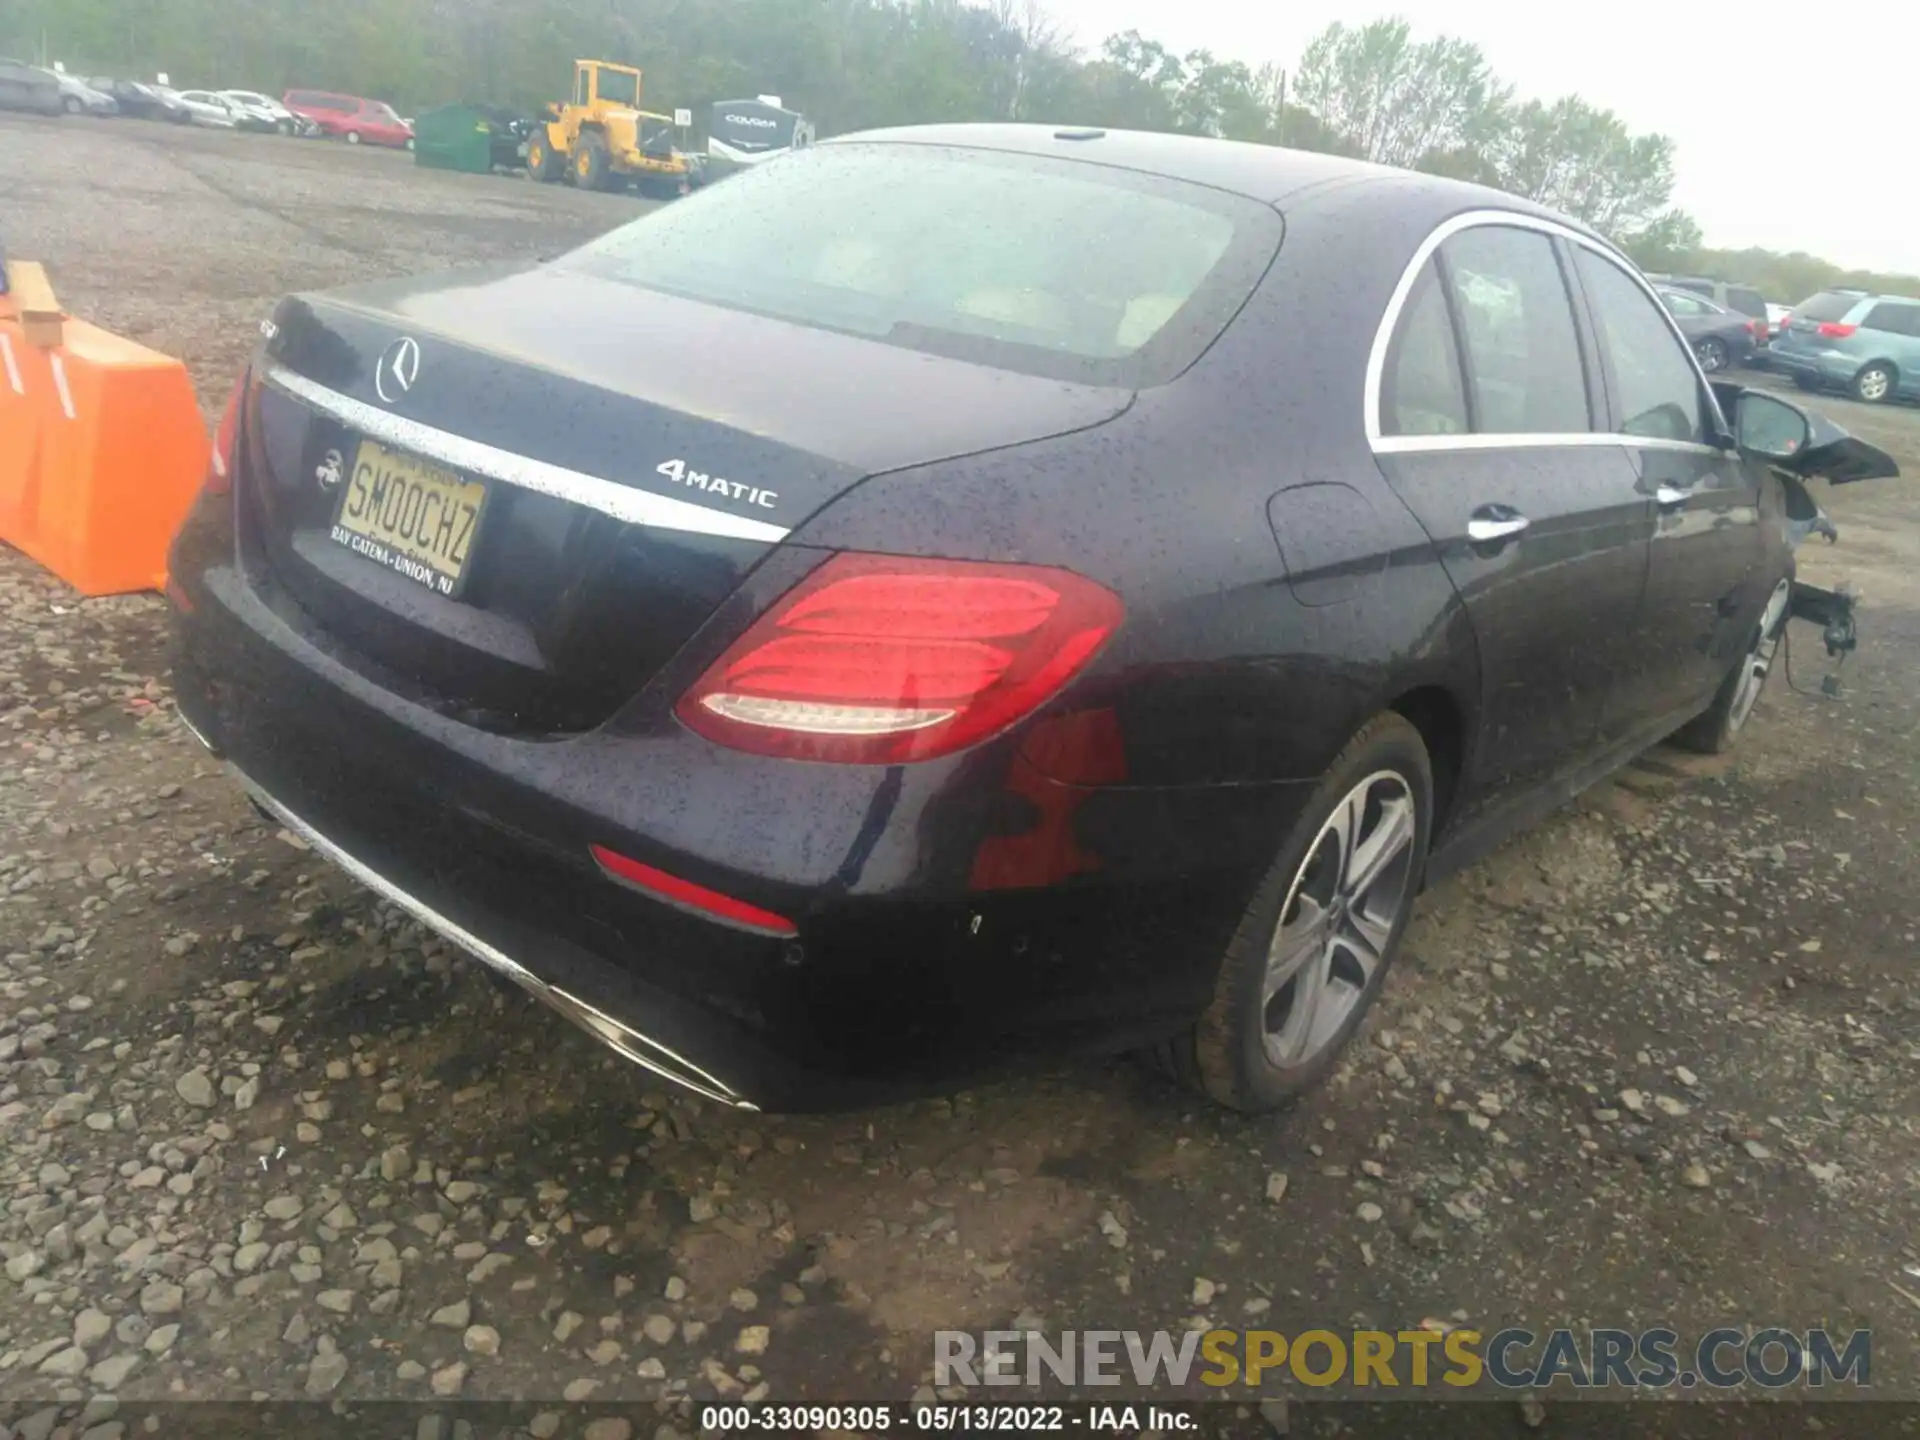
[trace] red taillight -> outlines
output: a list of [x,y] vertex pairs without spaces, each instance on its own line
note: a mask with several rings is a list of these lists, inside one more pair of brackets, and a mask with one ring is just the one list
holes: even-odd
[[595,844],[589,848],[597,863],[609,874],[671,903],[735,925],[788,938],[798,933],[794,923],[782,916],[664,872],[601,846]]
[[1852,324],[1833,322],[1822,322],[1817,327],[1816,333],[1821,337],[1830,338],[1847,338],[1855,334],[1858,327]]
[[1042,705],[1087,664],[1123,619],[1123,605],[1110,590],[1069,572],[1035,566],[902,558],[851,553],[834,556],[753,624],[679,701],[677,714],[691,729],[716,743],[771,756],[847,763],[896,764],[953,753],[998,731]]
[[205,494],[223,495],[229,492],[231,484],[231,466],[241,407],[247,384],[247,376],[244,371],[235,385],[213,437],[208,472],[203,488]]

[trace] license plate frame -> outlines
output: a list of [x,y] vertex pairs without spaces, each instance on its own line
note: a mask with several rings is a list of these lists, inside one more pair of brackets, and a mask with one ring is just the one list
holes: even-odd
[[[493,488],[488,482],[371,437],[353,439],[352,459],[328,524],[331,541],[445,599],[460,600],[471,578],[475,550]],[[427,521],[427,501],[412,502],[412,493],[435,497],[441,513],[455,502],[472,513],[455,512],[448,546],[452,557],[438,555],[433,540],[423,542],[414,532]],[[382,524],[388,487],[398,481],[406,488],[390,523]]]

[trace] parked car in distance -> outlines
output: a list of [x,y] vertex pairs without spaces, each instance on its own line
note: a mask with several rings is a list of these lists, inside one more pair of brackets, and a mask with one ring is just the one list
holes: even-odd
[[1770,339],[1779,332],[1791,313],[1790,307],[1772,302],[1766,302],[1768,331]]
[[364,98],[311,90],[289,90],[283,98],[283,103],[292,113],[304,116],[315,122],[325,134],[345,139],[350,144],[368,143],[396,148],[411,148],[414,136],[411,127],[386,103]]
[[47,72],[54,76],[60,91],[62,108],[70,115],[86,114],[98,117],[119,115],[119,106],[111,95],[98,89],[87,81],[78,77],[57,72]]
[[231,89],[218,92],[222,97],[261,114],[278,133],[289,136],[318,132],[318,127],[303,117],[297,116],[282,103],[258,92]]
[[63,113],[63,98],[57,78],[51,72],[10,59],[0,59],[0,108],[19,110],[51,115]]
[[1733,366],[1747,364],[1758,348],[1765,344],[1766,321],[1732,313],[1695,292],[1656,285],[1658,294],[1691,346],[1704,371],[1712,375]]
[[247,101],[232,92],[221,91],[212,93],[230,107],[235,113],[237,128],[257,133],[279,133],[281,128],[277,110],[270,110]]
[[1797,475],[1859,480],[1897,473],[1889,459],[1772,395],[1711,382],[1634,264],[1597,234],[1511,195],[1324,155],[1196,137],[1013,125],[933,125],[810,144],[549,261],[297,295],[277,306],[218,423],[209,480],[169,555],[179,714],[279,826],[632,1061],[726,1106],[836,1109],[1079,1050],[1144,1048],[1223,1105],[1267,1110],[1325,1077],[1379,993],[1422,882],[1459,868],[1664,736],[1722,751],[1753,714],[1790,607]]
[[1723,308],[1755,319],[1766,320],[1768,313],[1767,303],[1759,290],[1747,285],[1704,277],[1649,274],[1647,278],[1660,288],[1686,290],[1703,296]]
[[195,90],[191,91],[165,91],[188,109],[192,123],[213,128],[235,129],[239,126],[240,116],[236,108],[213,92]]
[[1920,299],[1900,296],[1877,296],[1851,289],[1823,291],[1795,305],[1786,328],[1769,349],[1773,366],[1786,372],[1804,389],[1840,388],[1866,403],[1884,403],[1897,398],[1920,399]]
[[157,87],[138,82],[96,76],[88,81],[94,88],[113,97],[123,114],[135,118],[188,124],[192,115],[185,105]]

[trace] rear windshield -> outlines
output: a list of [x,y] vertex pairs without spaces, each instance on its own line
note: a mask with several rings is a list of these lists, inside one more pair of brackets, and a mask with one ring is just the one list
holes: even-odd
[[841,143],[794,151],[615,231],[560,262],[613,280],[938,354],[1061,379],[1134,387],[1162,383],[1184,369],[1215,339],[1258,281],[1280,242],[1281,220],[1272,208],[1216,190],[1093,164],[911,144]]
[[1795,306],[1792,312],[1795,319],[1813,322],[1839,321],[1862,301],[1862,295],[1834,292],[1821,292]]

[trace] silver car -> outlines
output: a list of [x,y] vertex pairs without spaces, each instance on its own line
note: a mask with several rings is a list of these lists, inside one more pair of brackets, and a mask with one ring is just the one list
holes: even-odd
[[11,109],[58,115],[62,110],[62,97],[57,78],[50,72],[10,59],[0,58],[0,109]]
[[57,82],[61,107],[66,113],[74,115],[85,114],[102,117],[119,115],[119,105],[113,98],[77,77],[51,71],[47,72]]

